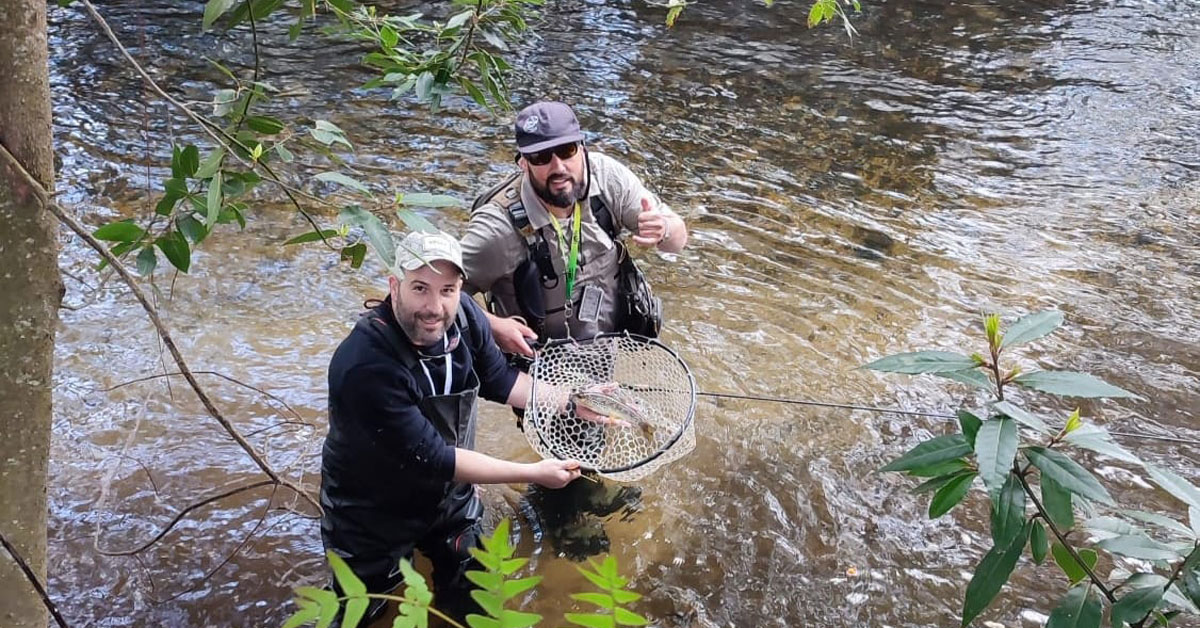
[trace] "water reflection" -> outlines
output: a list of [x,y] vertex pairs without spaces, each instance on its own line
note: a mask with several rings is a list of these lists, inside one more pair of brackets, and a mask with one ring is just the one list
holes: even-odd
[[[800,10],[726,1],[692,5],[674,30],[664,30],[658,8],[593,1],[552,8],[537,44],[521,52],[517,102],[549,94],[574,102],[595,146],[621,156],[691,222],[694,244],[673,263],[646,266],[674,321],[665,338],[690,364],[703,390],[947,410],[971,399],[965,390],[936,381],[885,379],[851,369],[886,352],[923,347],[954,349],[976,341],[978,312],[1062,308],[1069,328],[1023,353],[1024,366],[1088,370],[1151,399],[1146,404],[1087,403],[1083,411],[1121,429],[1198,438],[1200,222],[1194,185],[1198,155],[1192,43],[1200,33],[1200,8],[1169,3],[1098,2],[868,3],[853,43],[835,28],[807,30]],[[644,608],[664,626],[784,625],[946,625],[955,620],[966,578],[987,547],[985,506],[977,495],[952,515],[930,523],[906,481],[869,472],[917,440],[947,429],[931,420],[705,399],[699,407],[697,451],[674,467],[642,482],[640,512],[610,514],[602,526],[611,551],[648,596]],[[257,480],[253,464],[220,433],[178,381],[152,380],[105,392],[107,387],[163,370],[161,349],[133,301],[98,279],[87,251],[71,240],[62,254],[71,302],[92,305],[64,313],[58,348],[51,536],[52,584],[69,618],[111,625],[259,625],[279,622],[288,587],[324,577],[315,524],[267,504],[263,490],[212,505],[139,560],[98,554],[141,543],[191,500]],[[325,366],[364,298],[382,293],[382,268],[350,271],[321,250],[279,246],[306,227],[285,206],[257,204],[246,234],[222,233],[204,244],[188,277],[159,279],[164,311],[194,369],[214,369],[279,396],[317,427],[278,424],[290,415],[252,391],[211,376],[203,381],[229,415],[276,464],[311,486],[324,418]],[[368,75],[354,63],[358,48],[314,34],[289,45],[278,22],[266,25],[265,80],[298,94],[279,104],[340,125],[358,146],[352,163],[373,186],[472,194],[509,167],[508,127],[452,100],[442,116],[356,88]],[[143,211],[175,141],[200,141],[179,116],[152,102],[81,12],[58,9],[51,14],[56,129],[63,195],[91,224]],[[188,100],[205,101],[221,73],[195,61],[196,50],[216,52],[242,71],[252,64],[245,34],[200,34],[200,3],[156,7],[116,2],[101,7],[139,58]],[[521,546],[547,583],[531,607],[557,620],[564,594],[583,585],[562,549],[518,517]],[[1034,568],[1021,566],[1015,587],[985,616],[1010,625],[1030,625],[1049,608]],[[528,459],[528,447],[505,410],[487,409],[479,446],[497,455]],[[1190,444],[1125,442],[1150,459],[1194,479],[1200,448]],[[1137,474],[1109,471],[1105,479],[1120,501],[1180,513],[1164,494],[1144,495]],[[259,526],[266,530],[214,576],[188,591]],[[493,513],[520,513],[520,499],[500,488],[491,497]],[[461,228],[466,213],[426,214],[446,228]]]

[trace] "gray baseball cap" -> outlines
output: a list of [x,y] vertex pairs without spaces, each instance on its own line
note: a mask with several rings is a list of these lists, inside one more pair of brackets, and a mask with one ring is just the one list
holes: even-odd
[[465,280],[466,274],[463,263],[461,245],[457,239],[441,231],[431,232],[414,231],[407,234],[397,247],[395,256],[396,260],[393,273],[401,277],[404,271],[411,271],[437,260],[445,260],[455,265]]
[[528,106],[518,113],[515,123],[515,137],[518,150],[525,155],[561,145],[584,140],[577,118],[570,107],[564,103],[553,101],[541,101]]

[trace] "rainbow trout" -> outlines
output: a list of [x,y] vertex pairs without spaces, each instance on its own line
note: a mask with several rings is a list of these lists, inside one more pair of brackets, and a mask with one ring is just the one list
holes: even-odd
[[645,411],[635,403],[626,402],[612,393],[601,390],[580,390],[572,393],[570,398],[576,405],[584,407],[610,420],[624,422],[626,426],[639,428],[646,440],[653,440],[654,426],[648,418]]

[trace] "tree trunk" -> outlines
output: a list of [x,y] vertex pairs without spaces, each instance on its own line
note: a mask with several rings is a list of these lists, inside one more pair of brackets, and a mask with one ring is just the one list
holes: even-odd
[[[46,565],[47,475],[52,414],[52,371],[54,336],[61,286],[57,263],[56,227],[51,214],[43,209],[20,174],[0,158],[0,530],[45,583]],[[0,0],[0,142],[48,191],[53,185],[53,155],[48,67],[46,0]],[[48,618],[40,599],[11,558],[0,554],[0,626],[45,628]]]

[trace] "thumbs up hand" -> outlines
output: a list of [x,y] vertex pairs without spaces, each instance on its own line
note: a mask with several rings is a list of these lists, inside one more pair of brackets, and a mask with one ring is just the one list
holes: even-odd
[[638,232],[632,238],[635,243],[644,247],[655,247],[668,237],[667,215],[658,211],[649,197],[643,197],[641,201],[642,210],[638,217]]

